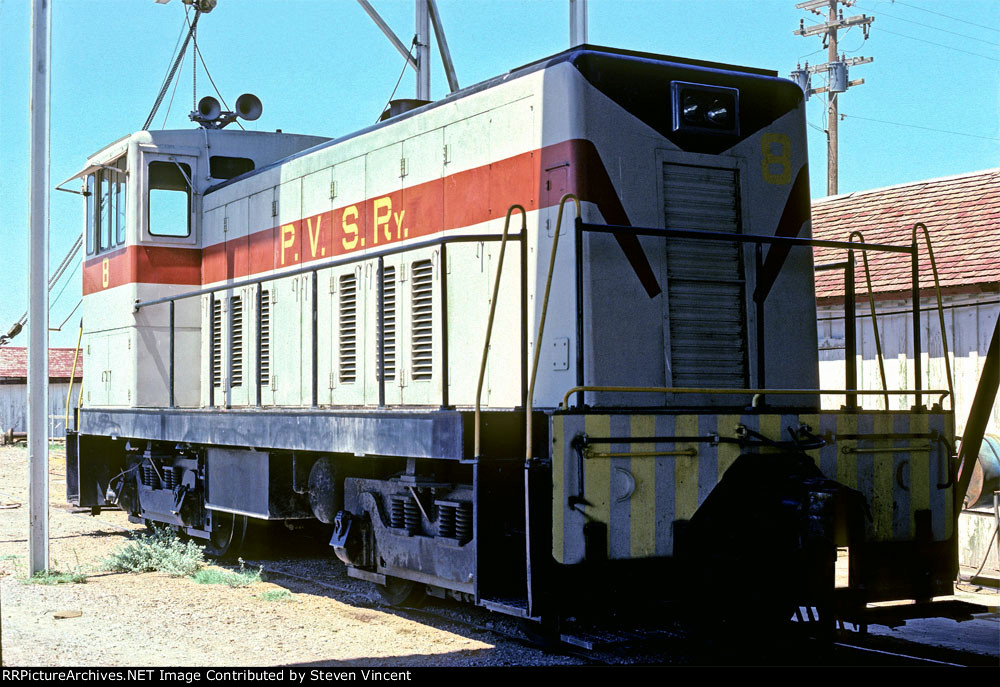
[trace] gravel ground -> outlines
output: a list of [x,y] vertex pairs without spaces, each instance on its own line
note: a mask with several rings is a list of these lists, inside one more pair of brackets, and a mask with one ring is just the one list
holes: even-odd
[[[335,666],[459,666],[548,665],[580,663],[579,659],[547,653],[517,641],[517,623],[469,606],[431,601],[433,616],[381,607],[370,585],[346,577],[343,567],[321,546],[310,546],[309,557],[291,559],[286,551],[247,563],[285,574],[272,574],[269,581],[242,588],[198,584],[188,578],[172,578],[160,573],[130,574],[101,572],[100,560],[127,541],[128,531],[136,529],[120,511],[104,511],[97,517],[65,505],[64,461],[57,451],[50,460],[50,560],[52,569],[86,571],[85,584],[27,585],[27,454],[24,448],[0,447],[0,624],[2,628],[2,662],[4,666],[249,666],[288,665]],[[292,593],[290,598],[273,602],[261,597],[265,591],[283,589]],[[57,618],[65,610],[78,617]]]

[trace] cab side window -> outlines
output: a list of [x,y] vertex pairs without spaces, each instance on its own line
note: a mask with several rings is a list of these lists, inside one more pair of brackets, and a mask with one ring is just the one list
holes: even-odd
[[96,245],[95,239],[97,235],[98,229],[97,217],[95,207],[96,202],[95,200],[96,174],[88,174],[86,180],[86,188],[85,192],[86,204],[86,230],[87,254],[91,255],[95,253]]
[[120,172],[114,175],[113,185],[114,191],[113,205],[115,209],[115,221],[116,245],[121,245],[125,243],[126,233],[126,214],[127,204],[126,181],[125,166],[126,168],[126,158],[122,157],[118,161],[115,166]]
[[124,244],[126,239],[126,210],[127,204],[126,181],[126,158],[123,156],[113,163],[103,166],[94,172],[87,175],[85,184],[87,253],[91,255],[108,251]]
[[149,234],[154,236],[185,237],[190,235],[190,209],[191,199],[190,188],[187,180],[191,178],[191,170],[189,165],[170,161],[150,161],[148,169],[149,186],[147,208],[147,223]]

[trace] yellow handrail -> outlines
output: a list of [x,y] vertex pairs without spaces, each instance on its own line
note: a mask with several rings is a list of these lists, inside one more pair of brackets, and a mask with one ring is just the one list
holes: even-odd
[[560,200],[544,294],[541,306],[541,312],[538,330],[534,342],[534,351],[532,367],[529,379],[526,402],[526,460],[529,461],[533,458],[532,453],[532,401],[544,327],[559,238],[564,206],[568,199],[572,199],[576,207],[576,219],[581,218],[581,206],[578,197],[574,194],[565,194]]
[[813,389],[734,389],[671,387],[628,387],[606,386],[576,386],[566,392],[559,407],[565,409],[569,408],[569,399],[574,393],[590,392],[659,393],[746,395],[753,394],[752,407],[756,407],[760,398],[765,395],[847,395],[851,394],[870,395],[914,395],[918,393],[922,395],[940,394],[939,404],[943,403],[944,398],[952,395],[950,390],[923,390],[919,392],[912,390],[835,390]]
[[913,228],[913,237],[912,242],[914,246],[916,245],[917,227],[923,228],[925,242],[929,256],[934,281],[939,318],[939,324],[941,333],[945,367],[949,391],[953,393],[953,385],[947,340],[947,332],[945,326],[941,293],[939,281],[939,277],[933,253],[928,229],[924,223],[918,221]]
[[[81,319],[78,337],[70,379],[69,388],[67,393],[66,408],[64,420],[64,431],[69,432],[69,414],[71,405],[71,400],[73,387],[82,338],[83,324]],[[82,395],[82,381],[81,383],[81,397]]]
[[[862,254],[869,302],[876,348],[877,357],[883,390],[887,390],[887,383],[883,357],[880,340],[880,335],[878,329],[870,272],[867,255],[867,249],[862,248]],[[854,236],[857,236],[863,245],[865,242],[862,232],[856,230],[850,233],[848,242],[853,243]],[[888,395],[884,395],[885,409],[889,411],[889,402]]]
[[508,233],[511,216],[515,210],[520,210],[522,218],[521,234],[522,240],[526,240],[526,213],[524,207],[518,204],[514,204],[507,211],[501,243],[497,272],[490,305],[490,309],[477,386],[475,410],[474,456],[477,460],[480,456],[481,418],[481,394],[483,386],[495,312],[501,280],[506,245],[508,238]]

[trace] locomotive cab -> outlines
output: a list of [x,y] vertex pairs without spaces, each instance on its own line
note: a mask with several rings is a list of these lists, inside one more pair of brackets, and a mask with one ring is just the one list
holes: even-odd
[[[83,283],[83,349],[91,364],[85,372],[83,401],[87,405],[121,407],[160,407],[168,405],[168,345],[162,313],[152,311],[132,313],[131,303],[165,297],[202,284],[202,249],[205,238],[202,222],[202,198],[207,189],[329,139],[277,133],[194,130],[186,131],[142,131],[123,138],[91,156],[83,170],[75,176],[82,179],[86,244]],[[195,301],[180,303],[174,316],[181,364],[199,365],[201,314]],[[200,400],[199,378],[186,378],[176,391],[178,403],[194,406]]]

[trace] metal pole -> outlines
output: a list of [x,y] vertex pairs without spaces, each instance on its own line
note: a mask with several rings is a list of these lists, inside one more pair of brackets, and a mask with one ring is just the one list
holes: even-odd
[[416,98],[420,100],[431,100],[430,75],[431,70],[430,53],[430,15],[427,0],[415,0],[416,50],[417,57]]
[[[828,94],[828,164],[827,195],[831,196],[838,195],[838,105],[837,100],[838,94],[830,90]],[[833,63],[837,61],[837,29],[833,28],[828,31],[828,63]],[[832,24],[837,21],[837,8],[838,0],[830,0],[828,21]]]
[[415,70],[417,70],[417,64],[407,48],[396,36],[391,29],[367,0],[358,0],[358,2],[365,11],[402,56],[406,59],[408,65]]
[[587,0],[570,0],[569,4],[570,12],[570,48],[587,43],[588,28],[587,21]]
[[47,422],[48,396],[48,198],[49,176],[49,116],[51,32],[51,6],[49,0],[33,0],[31,32],[30,165],[29,201],[30,208],[28,390],[29,516],[29,576],[48,569],[48,446],[49,438]]
[[428,0],[431,20],[434,30],[437,43],[449,85],[450,92],[454,92],[460,89],[454,66],[448,46],[436,0]]

